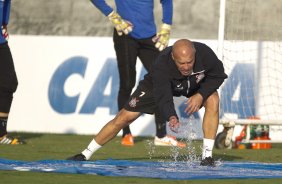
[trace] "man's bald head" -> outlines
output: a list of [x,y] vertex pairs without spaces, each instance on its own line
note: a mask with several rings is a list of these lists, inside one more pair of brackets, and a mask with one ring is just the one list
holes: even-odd
[[176,41],[173,46],[172,49],[172,57],[178,69],[182,75],[187,76],[191,74],[193,70],[193,68],[195,61],[195,55],[196,51],[194,45],[190,40],[185,39],[181,39],[177,41]]
[[193,42],[189,41],[191,40],[183,39],[179,39],[181,40],[177,40],[174,44],[172,50],[173,57],[177,60],[181,60],[181,58],[185,58],[190,57],[190,56],[195,54],[196,50],[195,50]]

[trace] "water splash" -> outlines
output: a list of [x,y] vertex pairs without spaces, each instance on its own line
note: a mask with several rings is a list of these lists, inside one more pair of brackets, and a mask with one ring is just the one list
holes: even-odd
[[156,148],[153,141],[151,140],[146,140],[145,145],[145,147],[147,151],[149,158],[150,159],[152,159],[156,151]]
[[[197,127],[202,125],[195,126],[195,123],[200,123],[192,116],[188,118],[184,118],[180,119],[181,124],[179,130],[180,130],[179,134],[183,136],[178,140],[186,143],[187,147],[183,148],[175,147],[174,146],[170,147],[168,151],[169,156],[167,156],[167,153],[161,153],[162,158],[158,159],[158,162],[162,164],[163,163],[165,167],[169,166],[169,169],[174,171],[175,170],[179,169],[179,164],[187,166],[188,168],[198,166],[199,162],[201,158],[200,157],[198,153],[197,155],[197,147],[194,141],[199,138],[198,137],[199,133],[199,127]],[[149,159],[153,159],[156,154],[159,156],[160,153],[157,153],[157,149],[152,140],[147,140],[145,144],[146,149],[149,157]],[[167,160],[171,160],[170,161],[168,165]]]
[[197,123],[200,123],[192,116],[188,117],[190,118],[182,118],[180,119],[181,125],[181,133],[183,136],[183,141],[184,139],[187,145],[186,149],[187,151],[184,157],[186,160],[187,165],[192,165],[190,164],[200,160],[200,158],[197,153],[196,148],[196,147],[193,141],[197,139],[198,132],[197,132],[199,128],[196,128],[198,127],[194,125]]

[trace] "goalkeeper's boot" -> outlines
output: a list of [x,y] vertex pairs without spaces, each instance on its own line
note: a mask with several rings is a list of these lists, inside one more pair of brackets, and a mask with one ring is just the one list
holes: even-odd
[[168,135],[164,136],[166,137],[160,138],[159,138],[156,136],[154,140],[154,145],[159,146],[176,146],[180,148],[182,148],[186,147],[186,144],[184,142],[178,141],[177,142],[176,137]]
[[67,160],[80,161],[86,161],[86,157],[81,153],[78,153],[80,154],[77,154],[71,157],[67,158]]
[[122,138],[121,144],[125,146],[134,146],[134,139],[132,135],[133,134],[127,134],[123,137]]
[[11,137],[6,134],[7,135],[5,135],[1,137],[0,138],[0,145],[3,144],[17,145],[21,144],[25,144],[26,143],[22,140],[21,140],[18,138]]
[[203,159],[202,160],[200,164],[202,166],[210,166],[215,167],[215,162],[213,158],[211,157],[207,157]]

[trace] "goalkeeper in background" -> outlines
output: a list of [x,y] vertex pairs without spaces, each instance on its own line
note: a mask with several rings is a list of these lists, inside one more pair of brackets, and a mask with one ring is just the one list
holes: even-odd
[[7,134],[7,121],[13,98],[13,93],[16,91],[18,83],[16,74],[14,66],[13,60],[10,49],[8,45],[8,34],[7,27],[9,19],[11,3],[11,0],[0,0],[0,19],[1,23],[0,44],[0,144],[20,144],[24,143],[16,138],[9,137]]
[[[118,94],[118,108],[121,110],[129,98],[136,82],[136,62],[138,57],[147,71],[149,71],[152,63],[157,57],[160,51],[167,47],[169,40],[172,21],[173,8],[173,4],[172,0],[159,0],[162,5],[163,17],[162,19],[163,23],[160,28],[158,34],[155,23],[153,9],[154,11],[154,0],[115,0],[116,7],[116,11],[103,0],[90,0],[103,14],[109,18],[115,28],[113,35],[114,46],[117,58],[120,81],[120,86]],[[175,137],[170,136],[166,134],[166,122],[160,113],[158,109],[155,110],[156,134],[153,144],[161,146],[173,146],[184,147],[187,145],[177,141]],[[128,125],[123,130],[121,145],[131,146],[134,145],[134,140]]]

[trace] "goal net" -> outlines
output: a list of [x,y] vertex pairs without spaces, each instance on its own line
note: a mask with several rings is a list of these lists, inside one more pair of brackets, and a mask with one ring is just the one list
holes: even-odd
[[[271,124],[282,125],[282,20],[282,0],[222,0],[221,4],[221,8],[219,38],[219,47],[218,54],[224,64],[225,70],[229,77],[224,83],[221,88],[220,118],[223,120],[236,120],[240,122],[252,121],[256,123],[262,122]],[[261,120],[247,120],[251,117],[257,117]]]

